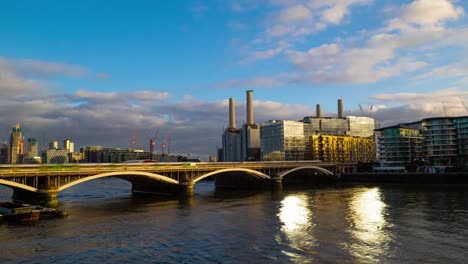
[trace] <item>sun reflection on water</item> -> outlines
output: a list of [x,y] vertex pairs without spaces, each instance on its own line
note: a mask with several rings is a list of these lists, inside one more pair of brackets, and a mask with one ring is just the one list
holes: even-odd
[[281,203],[281,208],[279,213],[279,217],[282,223],[283,223],[282,230],[287,233],[291,233],[302,230],[309,225],[310,215],[310,211],[307,206],[307,202],[304,197],[298,196],[287,196]]
[[310,261],[310,254],[309,257],[297,253],[302,252],[307,252],[312,255],[316,255],[317,240],[314,236],[314,228],[313,217],[310,202],[305,195],[292,195],[284,198],[281,202],[281,206],[278,215],[279,219],[282,224],[281,229],[283,236],[277,236],[277,240],[280,244],[287,245],[294,250],[283,250],[283,253],[292,258],[291,259],[299,262]]
[[387,228],[389,224],[386,219],[386,209],[387,205],[381,200],[381,193],[379,188],[371,188],[357,194],[351,198],[348,219],[349,217],[351,239],[348,248],[349,252],[361,261],[377,260],[379,256],[381,256],[389,254],[389,242],[392,240],[391,235]]

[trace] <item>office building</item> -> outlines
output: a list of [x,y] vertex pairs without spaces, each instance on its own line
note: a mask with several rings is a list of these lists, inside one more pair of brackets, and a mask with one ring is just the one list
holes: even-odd
[[49,142],[49,148],[50,150],[54,149],[58,149],[59,147],[58,141],[54,140],[54,141]]
[[36,157],[38,157],[38,140],[35,138],[28,138],[27,155],[27,157],[31,158]]
[[[307,116],[303,118],[304,126],[304,132],[306,151],[305,159],[314,159],[309,155],[313,152],[309,149],[311,145],[309,141],[310,137],[314,135],[323,135],[348,136],[366,138],[374,138],[374,131],[378,127],[374,119],[369,117],[355,116],[345,116],[344,111],[343,102],[340,98],[338,101],[338,109],[337,118],[329,117],[323,117],[321,111],[321,107],[318,103],[316,106],[316,116]],[[374,150],[377,146],[375,139],[372,139],[374,143]],[[374,152],[376,156],[375,159],[377,158],[377,153]]]
[[69,151],[69,152],[73,152],[74,151],[70,151],[70,146],[72,142],[71,143],[71,139],[67,138],[68,139],[63,140],[63,149],[65,149]]
[[9,148],[10,148],[9,152],[10,164],[18,164],[22,163],[24,151],[24,143],[22,131],[19,124],[16,124],[16,126],[12,127],[10,135],[10,143]]
[[303,122],[287,120],[272,120],[268,122],[262,123],[260,129],[261,133],[261,159],[267,161],[284,160],[288,161],[291,160],[304,160],[305,154],[304,126]]
[[9,148],[7,142],[0,142],[0,164],[7,164],[9,160]]
[[177,158],[173,158],[174,156],[165,155],[163,156],[155,156],[154,154],[140,150],[125,149],[115,148],[104,148],[101,146],[88,146],[81,149],[83,163],[118,163],[130,160],[149,160],[153,159],[159,161],[177,161]]

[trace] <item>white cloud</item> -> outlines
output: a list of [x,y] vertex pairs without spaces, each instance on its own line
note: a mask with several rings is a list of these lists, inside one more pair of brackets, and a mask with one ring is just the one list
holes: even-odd
[[461,7],[455,7],[450,0],[417,0],[401,8],[402,15],[389,22],[389,29],[399,29],[404,30],[412,26],[431,27],[442,26],[440,25],[448,20],[457,20],[464,12]]
[[[270,59],[284,54],[288,61],[297,68],[291,72],[263,78],[268,78],[273,86],[284,83],[369,83],[410,73],[422,76],[425,69],[430,70],[434,64],[438,63],[431,54],[438,54],[440,50],[449,47],[468,48],[468,29],[463,27],[454,27],[450,22],[460,20],[465,13],[462,7],[448,0],[417,0],[393,9],[393,17],[389,17],[380,28],[370,31],[365,30],[354,36],[323,44],[304,50],[304,42],[300,42],[301,50],[296,43],[304,37],[325,29],[330,25],[343,23],[345,16],[350,15],[352,6],[371,4],[371,0],[292,1],[270,0],[270,4],[280,9],[273,9],[266,30],[254,42],[253,49],[242,62],[253,62]],[[451,58],[452,62],[446,62],[447,66],[454,64],[452,68],[457,66],[456,60],[463,60],[461,55],[460,57]],[[464,78],[459,73],[457,78]],[[437,71],[442,74],[442,68]],[[451,69],[452,74],[457,70]]]
[[425,56],[429,51],[437,52],[440,47],[453,46],[467,47],[468,36],[463,34],[467,30],[463,29],[450,28],[444,24],[447,20],[460,18],[463,13],[463,9],[443,0],[437,3],[431,3],[436,1],[430,1],[418,0],[401,8],[402,12],[400,16],[388,20],[385,26],[372,32],[363,34],[363,39],[361,46],[342,46],[337,43],[331,43],[312,48],[307,51],[287,50],[286,54],[292,64],[302,70],[294,75],[294,80],[311,83],[364,83],[373,82],[401,75],[405,73],[418,71],[430,65],[430,56]]
[[50,76],[61,75],[73,77],[83,76],[83,75],[87,74],[88,70],[82,66],[69,64],[55,63],[50,62],[33,60],[29,59],[16,59],[10,61],[13,68],[14,66],[15,71],[25,76],[30,76],[34,77],[45,78]]
[[374,95],[373,98],[380,106],[371,116],[382,122],[382,126],[387,126],[399,123],[417,121],[424,118],[440,116],[464,116],[468,114],[468,110],[466,107],[468,104],[468,91],[457,88],[449,88],[427,93],[408,93],[382,94]]
[[[268,20],[264,22],[266,28],[252,43],[255,47],[253,52],[246,57],[248,58],[241,61],[254,62],[258,60],[266,60],[284,52],[286,49],[279,44],[271,48],[271,42],[282,43],[294,43],[299,42],[310,35],[326,29],[330,25],[337,25],[343,22],[344,17],[351,13],[350,8],[354,5],[368,4],[372,0],[342,0],[320,1],[308,0],[310,1],[297,1],[291,0],[287,1],[281,0],[270,0],[268,3],[272,10],[268,16]],[[258,3],[260,2],[252,1]]]
[[317,0],[309,1],[309,6],[320,14],[321,22],[327,24],[339,24],[343,21],[344,17],[350,13],[350,8],[352,5],[367,4],[371,3],[371,0],[333,0],[325,1]]
[[26,94],[35,91],[39,89],[41,85],[40,81],[26,79],[18,75],[10,63],[6,60],[0,57],[0,97]]
[[234,79],[223,82],[216,84],[216,88],[222,89],[231,88],[254,88],[273,87],[282,85],[283,83],[276,78],[268,77],[253,77],[255,78],[239,79]]
[[296,5],[294,6],[288,7],[280,12],[278,16],[278,20],[281,22],[286,23],[291,23],[307,21],[311,19],[312,15],[312,14],[309,9],[305,7],[302,5]]
[[102,102],[108,101],[117,102],[126,102],[134,100],[138,101],[141,103],[148,102],[165,100],[169,98],[169,92],[161,92],[142,90],[137,90],[133,92],[93,92],[85,90],[78,90],[70,97],[74,100],[81,102],[85,101]]

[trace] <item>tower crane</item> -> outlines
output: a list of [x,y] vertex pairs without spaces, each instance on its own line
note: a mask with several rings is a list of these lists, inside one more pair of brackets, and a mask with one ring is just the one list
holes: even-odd
[[132,150],[135,150],[135,146],[139,147],[140,150],[142,148],[141,144],[138,139],[138,134],[136,126],[134,129],[134,134],[132,138],[131,143]]
[[155,136],[151,138],[147,133],[146,136],[148,139],[150,143],[150,153],[154,154],[154,149],[157,137],[159,133],[159,127],[156,131]]
[[161,154],[164,155],[165,146],[166,142],[169,138],[170,134],[170,130],[165,136],[160,146],[161,146]]

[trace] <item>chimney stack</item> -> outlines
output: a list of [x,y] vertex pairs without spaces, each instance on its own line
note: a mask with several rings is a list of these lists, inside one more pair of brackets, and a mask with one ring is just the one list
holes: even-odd
[[338,99],[338,118],[344,118],[344,112],[343,103],[342,99]]
[[233,129],[236,128],[236,120],[235,107],[235,103],[234,98],[229,98],[229,128]]
[[317,104],[316,107],[316,117],[319,118],[321,117],[321,108],[320,104]]
[[253,125],[254,123],[253,107],[252,98],[252,90],[248,90],[247,92],[246,90],[247,98],[247,110],[246,108],[247,114],[247,125]]

